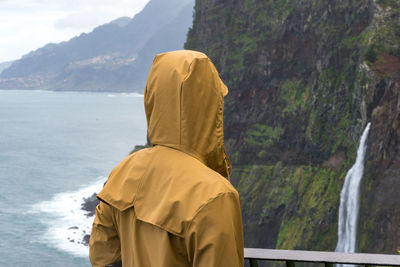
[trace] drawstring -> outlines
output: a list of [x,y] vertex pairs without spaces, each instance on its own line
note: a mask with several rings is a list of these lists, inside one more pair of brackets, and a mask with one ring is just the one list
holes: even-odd
[[227,178],[230,182],[230,167],[227,161],[227,159],[225,155],[224,160],[225,165],[227,176]]

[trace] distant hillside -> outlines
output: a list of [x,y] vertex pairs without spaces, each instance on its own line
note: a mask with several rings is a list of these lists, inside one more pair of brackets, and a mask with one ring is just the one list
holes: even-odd
[[170,50],[182,49],[186,38],[186,34],[192,22],[192,13],[194,0],[151,0],[140,13],[132,19],[124,17],[98,27],[88,34],[84,33],[68,41],[57,44],[49,44],[24,56],[2,72],[0,76],[0,89],[34,89],[57,90],[92,91],[132,91],[143,92],[145,82],[154,54]]
[[1,74],[3,70],[9,67],[10,67],[13,62],[14,61],[6,61],[8,62],[4,62],[0,63],[0,74]]

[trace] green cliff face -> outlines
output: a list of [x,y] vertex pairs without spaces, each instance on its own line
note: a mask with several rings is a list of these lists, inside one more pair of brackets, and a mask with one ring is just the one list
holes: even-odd
[[230,91],[226,99],[225,116],[225,139],[234,167],[232,180],[242,197],[246,247],[334,250],[337,240],[337,222],[340,192],[346,172],[354,162],[359,139],[367,122],[371,121],[372,126],[369,139],[365,174],[362,186],[359,228],[359,251],[395,253],[400,245],[400,232],[396,229],[400,222],[400,207],[396,201],[400,186],[400,117],[400,48],[400,2],[396,0],[340,0],[330,1],[308,0],[247,0],[243,1],[225,0],[196,0],[193,28],[189,31],[185,48],[202,51],[209,55],[219,70]]

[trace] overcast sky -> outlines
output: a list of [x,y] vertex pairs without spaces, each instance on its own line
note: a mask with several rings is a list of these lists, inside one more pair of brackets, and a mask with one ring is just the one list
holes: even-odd
[[23,55],[44,45],[50,42],[58,42],[67,40],[83,32],[89,32],[95,27],[120,17],[125,16],[133,17],[133,15],[140,11],[149,0],[0,0],[0,63],[6,61],[18,59]]

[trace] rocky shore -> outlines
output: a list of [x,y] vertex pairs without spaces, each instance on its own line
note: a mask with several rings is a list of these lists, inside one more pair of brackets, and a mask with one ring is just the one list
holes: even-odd
[[[93,195],[87,198],[84,198],[81,207],[82,210],[86,212],[85,216],[86,215],[88,217],[94,217],[95,213],[96,206],[99,204],[99,200],[97,198],[97,194],[95,193],[93,193]],[[90,234],[85,234],[87,235],[84,235],[82,240],[81,243],[87,246],[89,245]],[[119,262],[105,266],[106,267],[122,267],[122,263],[120,262]]]
[[[86,212],[85,216],[90,217],[94,217],[95,213],[96,206],[99,204],[99,200],[97,198],[97,194],[95,193],[93,193],[93,195],[87,198],[84,198],[81,207],[82,210]],[[82,240],[81,243],[87,246],[89,245],[90,234],[85,234],[87,235],[84,235]]]

